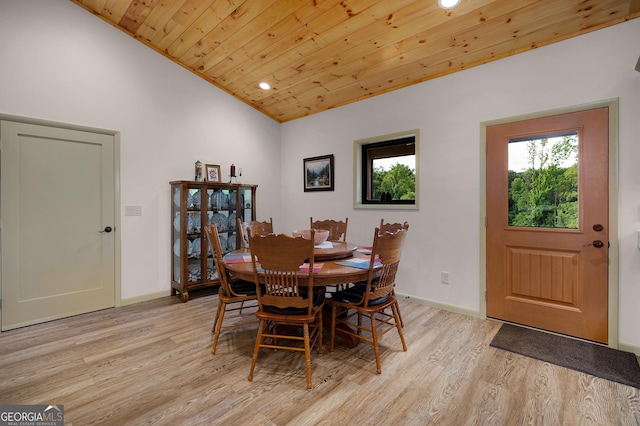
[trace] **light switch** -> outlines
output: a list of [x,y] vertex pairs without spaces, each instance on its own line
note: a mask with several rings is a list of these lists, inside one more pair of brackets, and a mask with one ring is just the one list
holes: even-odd
[[125,206],[124,211],[124,215],[127,216],[141,216],[142,214],[142,207],[140,206]]

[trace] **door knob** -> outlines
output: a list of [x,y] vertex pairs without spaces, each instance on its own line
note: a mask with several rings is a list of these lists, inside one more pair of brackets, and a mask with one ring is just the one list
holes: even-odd
[[603,231],[604,228],[602,224],[597,224],[593,225],[593,230],[597,232],[599,232]]
[[108,226],[106,226],[103,231],[99,231],[100,233],[107,232],[105,233],[109,233],[113,230],[112,227]]
[[604,244],[601,240],[594,240],[593,242],[585,245],[583,247],[591,246],[592,245],[597,248],[601,248],[605,245]]

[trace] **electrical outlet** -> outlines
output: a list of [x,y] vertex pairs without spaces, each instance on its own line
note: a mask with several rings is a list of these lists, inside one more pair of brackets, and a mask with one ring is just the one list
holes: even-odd
[[441,271],[441,283],[444,284],[449,284],[449,273],[447,272]]

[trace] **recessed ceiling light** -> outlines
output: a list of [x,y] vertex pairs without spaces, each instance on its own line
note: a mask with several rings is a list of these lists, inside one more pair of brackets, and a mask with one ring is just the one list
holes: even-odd
[[270,89],[270,85],[268,83],[264,82],[260,82],[258,86],[264,90],[268,90]]
[[460,0],[438,0],[438,3],[441,8],[445,9],[449,9],[453,8],[459,4]]

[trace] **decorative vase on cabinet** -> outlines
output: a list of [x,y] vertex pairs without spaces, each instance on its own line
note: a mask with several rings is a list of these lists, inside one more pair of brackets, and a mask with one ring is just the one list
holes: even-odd
[[240,217],[242,221],[255,220],[255,199],[257,185],[230,183],[183,181],[171,181],[171,247],[172,251],[171,274],[172,295],[178,294],[185,303],[189,298],[189,291],[220,284],[209,244],[204,235],[203,227],[215,223],[218,228],[221,246],[226,253],[241,247],[241,238],[236,229],[236,218]]

